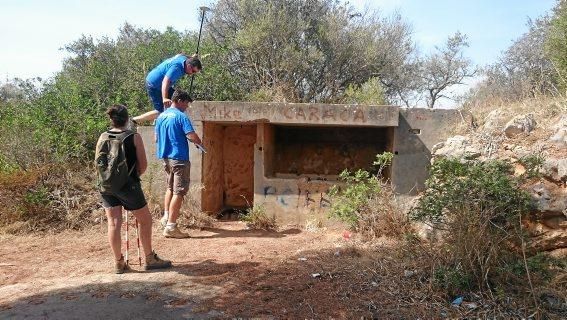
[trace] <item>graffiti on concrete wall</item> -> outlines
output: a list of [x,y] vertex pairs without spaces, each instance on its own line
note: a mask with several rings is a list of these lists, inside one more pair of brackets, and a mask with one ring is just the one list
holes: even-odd
[[328,194],[328,192],[332,184],[323,180],[312,180],[309,178],[303,177],[297,181],[297,189],[287,185],[281,187],[271,186],[264,186],[264,200],[270,196],[275,197],[275,202],[279,205],[286,208],[293,207],[298,208],[321,209],[330,207],[331,203]]
[[[250,106],[238,105],[213,105],[205,104],[201,114],[197,116],[197,120],[212,121],[250,121],[266,119],[270,121],[279,122],[301,123],[305,122],[314,123],[351,123],[366,124],[368,121],[368,112],[363,108],[359,106],[342,106],[332,105],[328,106],[322,105],[284,105],[280,107],[276,107],[263,105]],[[376,117],[385,120],[386,116],[372,112]]]

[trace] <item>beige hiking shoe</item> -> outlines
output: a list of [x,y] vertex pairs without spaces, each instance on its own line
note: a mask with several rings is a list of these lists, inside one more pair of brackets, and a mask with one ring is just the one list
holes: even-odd
[[168,218],[164,216],[160,219],[160,222],[161,226],[165,228],[168,222]]
[[159,269],[168,268],[172,266],[172,262],[168,260],[164,260],[158,257],[154,250],[152,253],[147,256],[146,256],[144,269],[146,270]]
[[122,256],[120,260],[116,261],[115,262],[115,268],[114,270],[116,274],[121,274],[128,270],[128,266],[124,260],[124,256]]
[[168,228],[167,226],[164,230],[163,235],[167,238],[175,238],[179,239],[188,238],[191,236],[189,234],[182,232],[177,226],[173,228]]

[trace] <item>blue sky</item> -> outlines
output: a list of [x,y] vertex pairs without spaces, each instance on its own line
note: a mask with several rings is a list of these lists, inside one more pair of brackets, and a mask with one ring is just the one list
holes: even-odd
[[[0,0],[0,82],[13,77],[28,78],[38,76],[45,78],[60,70],[62,61],[66,55],[60,48],[78,38],[83,34],[98,38],[104,36],[115,37],[120,26],[126,21],[139,27],[162,29],[169,25],[179,30],[198,30],[198,6],[209,5],[212,1],[98,0]],[[555,4],[556,0],[471,0],[465,1],[449,0],[351,0],[350,3],[358,9],[378,10],[387,15],[396,10],[413,26],[415,39],[424,53],[431,51],[435,45],[442,45],[447,37],[457,31],[468,34],[470,47],[465,53],[475,64],[482,65],[493,62],[517,37],[527,30],[526,23],[528,18],[536,18],[549,11]]]

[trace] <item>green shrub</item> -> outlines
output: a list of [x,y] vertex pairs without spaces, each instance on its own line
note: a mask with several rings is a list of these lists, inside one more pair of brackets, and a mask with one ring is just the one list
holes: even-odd
[[386,152],[376,156],[374,163],[377,169],[375,175],[360,169],[352,173],[346,170],[340,173],[339,179],[342,184],[331,187],[329,194],[331,201],[330,216],[347,223],[349,227],[367,237],[372,238],[383,236],[400,236],[410,230],[406,215],[401,213],[394,202],[394,194],[387,184],[380,179],[385,168],[391,164],[393,157],[392,153]]
[[426,183],[426,190],[416,206],[410,211],[410,217],[414,220],[426,222],[440,228],[452,215],[456,211],[468,208],[478,208],[491,211],[491,221],[500,226],[516,218],[521,214],[527,213],[532,207],[529,195],[518,187],[518,181],[511,177],[511,164],[503,161],[492,161],[486,162],[472,161],[464,163],[453,159],[439,159],[430,169],[430,176]]
[[48,203],[49,201],[48,197],[49,195],[49,191],[47,187],[45,186],[40,186],[34,190],[32,189],[27,191],[25,195],[24,196],[24,201],[26,204],[33,205],[44,205]]
[[531,154],[520,158],[517,161],[525,167],[526,172],[521,176],[527,178],[539,177],[541,174],[541,170],[546,159],[540,154]]
[[463,269],[461,265],[454,266],[440,266],[434,270],[434,282],[436,286],[443,288],[451,292],[451,296],[464,290],[471,290],[472,281],[472,277],[468,274]]
[[379,78],[373,77],[366,82],[359,86],[355,85],[349,85],[345,91],[345,95],[342,102],[353,104],[376,105],[383,105],[386,101],[384,89],[381,83]]
[[523,235],[520,225],[521,216],[529,212],[532,207],[529,195],[518,186],[518,179],[511,175],[511,166],[508,162],[496,161],[480,162],[476,161],[462,162],[452,159],[440,159],[432,165],[429,178],[426,183],[427,189],[410,212],[410,217],[415,220],[424,222],[440,232],[444,240],[433,248],[433,255],[437,257],[433,267],[435,278],[440,286],[452,292],[475,286],[481,289],[492,289],[500,284],[507,283],[511,277],[500,271],[522,259],[518,252]]
[[339,176],[340,181],[346,185],[342,188],[335,185],[329,190],[329,195],[332,199],[332,205],[330,211],[331,216],[335,217],[344,222],[348,223],[351,228],[356,229],[359,219],[359,217],[368,206],[369,201],[376,194],[380,192],[380,182],[376,176],[372,176],[369,172],[360,169],[355,172],[351,173],[347,170],[342,171]]
[[525,266],[527,265],[530,274],[538,276],[545,279],[549,279],[551,275],[551,269],[555,268],[560,269],[567,269],[567,262],[553,257],[543,252],[536,253],[537,254],[527,258],[524,265],[524,261],[515,261],[501,269],[502,272],[511,272],[515,275],[519,277],[526,275],[526,270]]

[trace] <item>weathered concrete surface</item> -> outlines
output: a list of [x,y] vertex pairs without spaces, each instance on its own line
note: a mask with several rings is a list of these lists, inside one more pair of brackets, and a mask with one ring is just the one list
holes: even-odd
[[148,202],[159,203],[163,202],[163,198],[166,186],[166,176],[164,171],[162,162],[156,158],[156,146],[154,134],[154,126],[142,126],[138,128],[138,132],[141,136],[144,143],[145,151],[148,162],[148,167],[142,178],[146,198]]
[[[209,153],[203,154],[191,147],[191,181],[193,185],[202,185],[205,190],[199,190],[193,195],[199,207],[208,212],[216,213],[228,206],[239,206],[251,196],[248,191],[253,180],[253,205],[264,204],[269,212],[277,215],[280,220],[293,223],[301,223],[308,219],[324,217],[330,201],[327,191],[337,180],[339,168],[369,168],[375,155],[370,156],[364,150],[392,151],[395,155],[389,174],[395,191],[402,194],[414,194],[423,189],[433,145],[451,135],[449,128],[470,117],[455,110],[419,109],[403,109],[393,106],[357,106],[309,104],[219,102],[196,102],[187,112]],[[312,134],[297,146],[293,142],[278,141],[276,126],[291,126],[304,126]],[[335,135],[337,140],[348,138],[350,127],[368,131],[369,135],[357,155],[356,145],[349,145],[347,150],[339,144],[334,145],[327,135]],[[156,162],[152,130],[151,140],[147,133],[143,133],[150,162]],[[255,135],[255,139],[245,139],[248,143],[238,141],[240,126],[248,126],[247,136]],[[160,198],[165,187],[155,186]],[[161,175],[161,164],[157,168]]]
[[428,176],[428,169],[431,158],[431,148],[437,143],[443,141],[448,137],[452,135],[450,128],[452,128],[462,121],[470,121],[470,115],[464,114],[457,110],[437,109],[414,109],[400,108],[399,124],[395,129],[393,151],[395,155],[392,165],[391,172],[391,179],[393,187],[397,193],[406,194],[416,194],[424,189],[424,183]]
[[398,106],[371,106],[349,105],[310,104],[290,103],[260,103],[238,102],[220,102],[200,101],[192,104],[191,108],[187,111],[191,118],[195,121],[238,122],[265,122],[287,124],[307,124],[363,126],[397,126],[398,120]]
[[261,205],[265,206],[267,213],[275,215],[282,223],[303,224],[309,219],[316,220],[324,220],[325,213],[330,204],[327,193],[329,189],[335,182],[337,176],[310,175],[306,174],[300,175],[292,175],[285,177],[275,177],[265,174],[270,171],[266,168],[272,164],[267,161],[265,157],[270,155],[266,151],[273,147],[270,126],[269,124],[258,124],[256,145],[254,153],[255,162],[254,169],[254,206]]
[[[141,136],[144,143],[145,151],[148,162],[148,167],[146,173],[142,176],[142,180],[148,202],[155,204],[161,204],[163,201],[163,197],[166,190],[166,175],[163,166],[163,162],[157,158],[156,151],[156,146],[153,126],[140,126],[137,131]],[[201,192],[199,189],[202,184],[202,159],[203,155],[197,148],[190,144],[191,180],[191,187],[198,196],[193,199],[200,208],[201,205]],[[201,122],[193,122],[195,130],[201,137],[203,133],[203,127]]]

